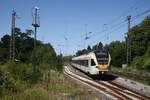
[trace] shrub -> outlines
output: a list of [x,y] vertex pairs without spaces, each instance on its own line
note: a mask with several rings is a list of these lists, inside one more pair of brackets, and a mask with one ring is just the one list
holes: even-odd
[[27,64],[22,64],[10,63],[9,66],[12,77],[16,80],[20,79],[21,80],[28,80],[30,76],[31,76],[33,71],[33,67]]
[[50,44],[47,44],[43,45],[39,45],[36,50],[35,49],[31,57],[31,61],[34,65],[38,65],[44,63],[46,63],[52,65],[53,63],[54,61],[55,63],[56,54],[54,50]]
[[5,89],[1,84],[0,87],[0,96],[1,98],[4,94],[4,89]]
[[150,56],[150,46],[147,50],[145,55],[148,56]]
[[144,63],[144,68],[150,71],[150,59],[146,59]]
[[40,66],[40,69],[44,70],[45,69],[51,69],[55,70],[62,71],[62,55],[56,56],[56,54],[54,50],[50,44],[46,44],[42,45],[39,45],[36,50],[35,53],[34,51],[31,57],[31,62],[32,62],[34,66]]
[[132,66],[133,66],[137,68],[138,69],[143,69],[144,60],[143,57],[136,57],[133,59]]
[[[31,76],[30,75],[29,82],[33,83],[37,83],[41,77],[42,75],[41,70],[39,68],[35,68],[35,70],[34,68]],[[37,67],[38,67],[38,66],[37,65]]]

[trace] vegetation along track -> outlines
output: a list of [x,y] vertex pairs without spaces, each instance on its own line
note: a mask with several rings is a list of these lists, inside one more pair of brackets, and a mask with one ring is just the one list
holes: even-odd
[[[108,81],[94,80],[90,78],[83,76],[77,73],[75,73],[71,70],[72,69],[66,66],[65,69],[65,73],[70,76],[76,79],[81,81],[82,82],[94,87],[114,97],[118,99],[124,100],[128,99],[130,100],[134,99],[141,100],[149,100],[150,98],[141,94],[138,93],[130,89],[129,89],[126,87],[119,84],[114,81]],[[70,66],[69,64],[68,66]]]
[[127,73],[116,71],[114,72],[113,70],[113,74],[116,76],[120,76],[124,77],[138,81],[148,81],[146,80],[150,81],[150,78],[145,76],[138,75],[138,74],[129,73],[125,72]]

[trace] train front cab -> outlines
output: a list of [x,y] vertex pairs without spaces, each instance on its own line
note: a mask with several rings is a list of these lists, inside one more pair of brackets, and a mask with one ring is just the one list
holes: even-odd
[[[99,69],[99,74],[105,74],[108,73],[108,72],[111,68],[110,68],[111,66],[110,67],[111,57],[110,54],[108,53],[108,55],[105,57],[104,58],[100,58],[100,59],[98,57],[96,57],[97,58],[97,67]],[[98,60],[99,59],[99,60]]]

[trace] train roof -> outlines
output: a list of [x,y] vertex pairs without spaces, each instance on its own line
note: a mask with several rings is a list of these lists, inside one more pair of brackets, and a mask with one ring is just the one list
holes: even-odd
[[90,52],[86,54],[80,55],[82,56],[73,57],[72,60],[79,60],[90,59],[91,58],[91,54],[95,52],[93,51],[91,52]]
[[104,49],[97,49],[99,50],[95,50],[91,51],[88,53],[75,57],[72,58],[72,60],[80,60],[91,59],[91,57],[92,53],[99,52],[108,52]]

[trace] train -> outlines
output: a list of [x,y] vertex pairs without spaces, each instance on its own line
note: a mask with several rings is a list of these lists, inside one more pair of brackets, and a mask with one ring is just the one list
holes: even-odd
[[105,74],[106,73],[111,72],[111,58],[110,53],[103,49],[99,50],[95,50],[85,54],[78,56],[72,58],[71,65],[76,68],[88,74],[93,75]]

